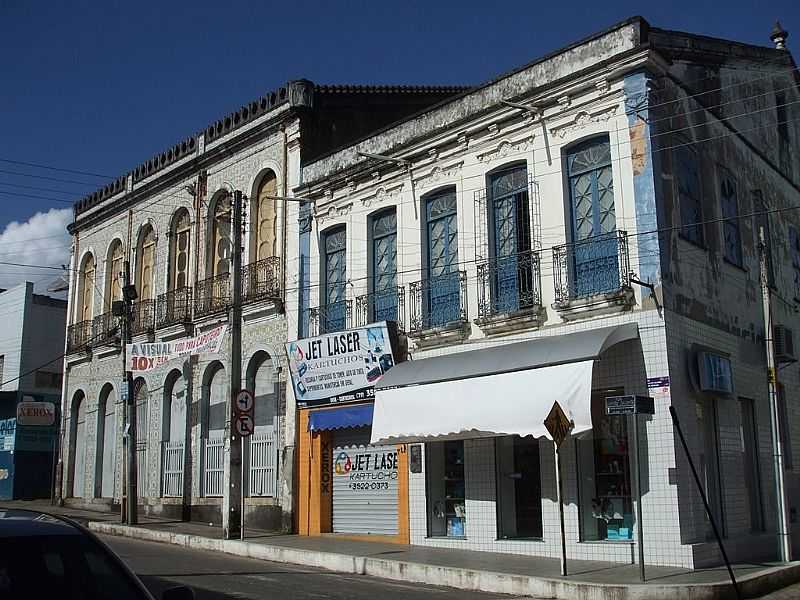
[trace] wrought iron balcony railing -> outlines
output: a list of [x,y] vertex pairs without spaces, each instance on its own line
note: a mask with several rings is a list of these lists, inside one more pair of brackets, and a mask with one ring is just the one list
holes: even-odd
[[466,284],[467,280],[465,271],[454,271],[447,274],[414,282],[409,284],[410,303],[410,316],[409,329],[411,333],[465,322],[467,318],[467,291]]
[[85,320],[69,326],[67,330],[67,349],[68,353],[76,352],[88,349],[92,340],[93,320]]
[[575,300],[590,298],[594,296],[612,294],[630,286],[630,263],[626,231],[615,231],[610,233],[588,238],[575,243],[567,244],[553,248],[553,258],[555,293],[555,305],[563,305]]
[[131,331],[132,335],[149,334],[153,332],[155,323],[155,301],[151,299],[146,300],[138,300],[133,303],[132,310],[132,317]]
[[355,306],[357,327],[380,321],[396,321],[400,330],[405,331],[405,290],[401,285],[363,295],[357,297]]
[[312,337],[323,334],[339,331],[352,327],[352,301],[348,299],[309,309],[309,335]]
[[112,344],[119,343],[121,336],[118,327],[117,318],[110,311],[97,316],[93,320],[93,345]]
[[194,300],[195,312],[195,317],[197,318],[225,311],[229,306],[231,302],[230,297],[229,273],[223,273],[216,276],[200,281],[195,284]]
[[530,250],[517,254],[493,258],[477,264],[478,308],[478,319],[487,319],[499,314],[513,313],[542,306],[540,257],[538,251]]
[[160,328],[166,327],[177,324],[191,323],[192,293],[192,287],[184,286],[169,291],[159,296],[157,305],[156,326]]
[[282,298],[281,287],[281,257],[269,257],[242,267],[242,290],[243,302],[251,302],[268,299],[280,302]]

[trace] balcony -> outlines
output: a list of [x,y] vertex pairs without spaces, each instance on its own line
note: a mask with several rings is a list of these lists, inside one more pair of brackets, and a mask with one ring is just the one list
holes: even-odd
[[416,339],[418,346],[431,345],[440,345],[467,338],[469,331],[469,324],[467,320],[467,304],[466,271],[456,271],[447,274],[409,283],[410,310],[409,335]]
[[194,300],[195,314],[195,318],[203,317],[226,311],[231,303],[230,296],[229,273],[223,273],[216,276],[200,281],[195,284]]
[[576,243],[553,247],[553,263],[555,294],[555,301],[552,307],[566,320],[628,310],[633,306],[634,298],[630,283],[630,265],[627,235],[625,231],[617,231],[589,238]]
[[85,320],[69,326],[67,330],[67,352],[71,353],[88,350],[91,344],[92,340],[93,321],[89,320]]
[[398,286],[357,297],[355,306],[356,316],[356,326],[360,327],[371,323],[383,321],[396,321],[400,331],[405,331],[405,290],[402,286]]
[[265,300],[271,300],[275,302],[282,302],[281,277],[281,257],[269,257],[245,266],[242,270],[242,293],[243,303],[250,303]]
[[120,331],[118,327],[117,318],[111,312],[107,312],[94,317],[92,334],[93,340],[93,345],[118,345],[120,342]]
[[537,251],[530,250],[522,253],[490,259],[477,264],[478,318],[474,321],[487,334],[502,333],[540,326],[547,316],[542,306],[540,257]]
[[352,300],[343,300],[341,301],[309,309],[309,336],[313,337],[319,335],[330,333],[347,329],[352,326]]
[[178,324],[186,324],[191,323],[192,293],[192,288],[187,286],[174,289],[158,296],[156,323],[158,328],[163,328]]
[[132,307],[132,317],[131,330],[132,336],[146,334],[151,336],[154,334],[155,300],[140,300],[135,302]]

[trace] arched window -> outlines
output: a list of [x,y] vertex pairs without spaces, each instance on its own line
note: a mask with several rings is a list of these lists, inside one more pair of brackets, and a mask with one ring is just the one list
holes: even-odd
[[191,223],[189,214],[186,209],[180,209],[175,215],[173,219],[170,241],[171,246],[170,251],[171,256],[170,271],[170,289],[175,290],[187,287],[189,280],[189,268],[191,233]]
[[259,185],[252,214],[254,248],[252,248],[252,256],[258,261],[277,255],[277,213],[275,196],[277,195],[277,181],[274,173],[269,171],[262,179]]
[[144,497],[149,496],[148,481],[148,474],[149,470],[148,459],[149,421],[149,393],[147,384],[143,378],[138,378],[134,383],[134,396],[136,407],[136,441],[137,463],[137,479],[138,493],[140,497]]
[[96,490],[95,495],[104,498],[113,498],[114,492],[116,437],[116,394],[111,383],[106,383],[101,390],[97,413],[98,413],[97,453],[95,482]]
[[124,254],[121,240],[115,239],[109,250],[107,265],[105,297],[106,295],[106,305],[105,310],[110,311],[114,301],[122,300],[122,288],[124,281]]
[[84,260],[83,266],[81,270],[79,292],[79,301],[78,322],[91,321],[93,317],[93,304],[95,284],[96,264],[93,256],[89,253]]
[[154,278],[156,247],[156,242],[155,233],[153,229],[150,225],[146,225],[139,237],[139,241],[137,247],[137,262],[136,285],[139,301],[153,300],[154,296]]
[[211,263],[212,276],[229,273],[231,265],[231,255],[232,245],[231,241],[232,223],[232,212],[230,195],[227,194],[215,203],[213,209],[212,238],[213,243],[212,254],[212,265]]
[[72,401],[70,431],[72,440],[71,447],[71,463],[70,467],[71,475],[71,496],[78,498],[84,497],[86,471],[85,467],[86,453],[86,399],[84,393],[80,390],[75,393]]

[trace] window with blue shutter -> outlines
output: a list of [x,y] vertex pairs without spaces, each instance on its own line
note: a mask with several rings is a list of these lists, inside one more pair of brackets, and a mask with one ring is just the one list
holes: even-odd
[[460,285],[458,269],[458,244],[456,192],[453,188],[429,197],[425,203],[427,243],[427,283],[425,319],[429,327],[434,327],[458,320],[461,316],[460,305]]
[[680,233],[682,237],[698,245],[704,245],[702,208],[701,199],[701,190],[698,166],[698,158],[696,152],[689,146],[680,145],[675,150],[675,168],[676,172],[681,223]]
[[720,193],[721,209],[723,221],[724,258],[733,264],[739,266],[743,265],[740,225],[739,220],[739,213],[736,184],[730,175],[723,173],[720,178]]
[[531,243],[527,172],[525,164],[492,174],[489,179],[490,216],[492,220],[491,235],[493,239],[492,248],[495,261],[493,288],[493,299],[496,312],[513,312],[520,308],[520,297],[529,298],[533,284],[530,272],[530,259],[525,260],[519,253],[529,252]]
[[789,226],[789,241],[792,264],[794,283],[794,295],[796,299],[800,299],[800,235],[796,227],[792,226]]
[[342,330],[346,327],[346,233],[345,227],[340,227],[325,232],[324,241],[325,309],[322,313],[322,331],[327,332]]
[[573,148],[566,157],[569,182],[573,250],[572,257],[572,296],[585,297],[617,290],[620,286],[618,246],[617,241],[612,166],[608,137],[585,142]]
[[373,298],[370,317],[372,321],[397,320],[398,316],[397,273],[397,236],[396,209],[393,208],[382,212],[372,217],[372,268]]

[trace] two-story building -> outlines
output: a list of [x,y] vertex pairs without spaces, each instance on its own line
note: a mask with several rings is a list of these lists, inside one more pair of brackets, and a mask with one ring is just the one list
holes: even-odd
[[[567,555],[579,559],[631,562],[640,519],[647,563],[696,567],[722,560],[668,408],[674,407],[732,560],[777,556],[779,539],[765,338],[778,338],[778,438],[784,457],[788,522],[795,548],[800,540],[795,522],[800,490],[791,451],[800,441],[800,412],[793,401],[800,390],[800,375],[787,340],[800,324],[796,314],[800,276],[799,83],[796,66],[784,45],[786,33],[775,28],[775,49],[659,29],[633,18],[432,107],[404,121],[303,165],[295,195],[306,203],[289,207],[289,222],[300,221],[287,246],[289,268],[300,273],[300,285],[287,293],[289,339],[301,339],[386,320],[396,321],[409,338],[411,360],[390,369],[377,384],[374,403],[298,410],[297,471],[300,533],[374,534],[418,545],[557,557],[561,552],[554,449],[544,422],[556,400],[574,427],[561,448]],[[393,499],[379,486],[348,485],[354,465],[391,449],[398,454]],[[635,449],[633,417],[607,415],[606,397],[634,394],[654,398],[654,414],[639,417],[639,446]],[[773,328],[765,329],[757,233],[765,229]],[[636,470],[641,477],[642,502],[636,500]]]
[[56,456],[57,426],[44,423],[33,427],[17,421],[18,405],[23,402],[47,402],[57,409],[60,403],[62,387],[63,352],[67,305],[65,300],[35,293],[33,283],[25,282],[12,288],[0,291],[0,318],[2,322],[0,337],[0,428],[4,429],[0,446],[0,499],[33,498],[50,498]]
[[[284,311],[286,289],[296,286],[295,274],[285,268],[286,242],[292,223],[287,217],[285,197],[298,182],[301,163],[463,90],[459,87],[322,86],[300,79],[270,92],[172,146],[74,205],[74,220],[69,229],[73,237],[63,405],[63,445],[60,492],[69,503],[111,508],[120,502],[124,487],[125,406],[122,395],[125,378],[119,319],[112,313],[113,303],[122,299],[126,261],[137,296],[133,308],[133,342],[171,341],[202,334],[228,322],[232,299],[233,224],[231,191],[240,189],[245,194],[242,273],[243,308],[241,386],[255,392],[255,430],[245,446],[244,491],[248,526],[278,529],[291,528],[292,504],[294,413],[284,401],[286,321]],[[219,523],[228,453],[225,432],[230,423],[230,335],[218,354],[198,354],[172,361],[137,376],[134,382],[138,468],[138,500],[147,513]]]

